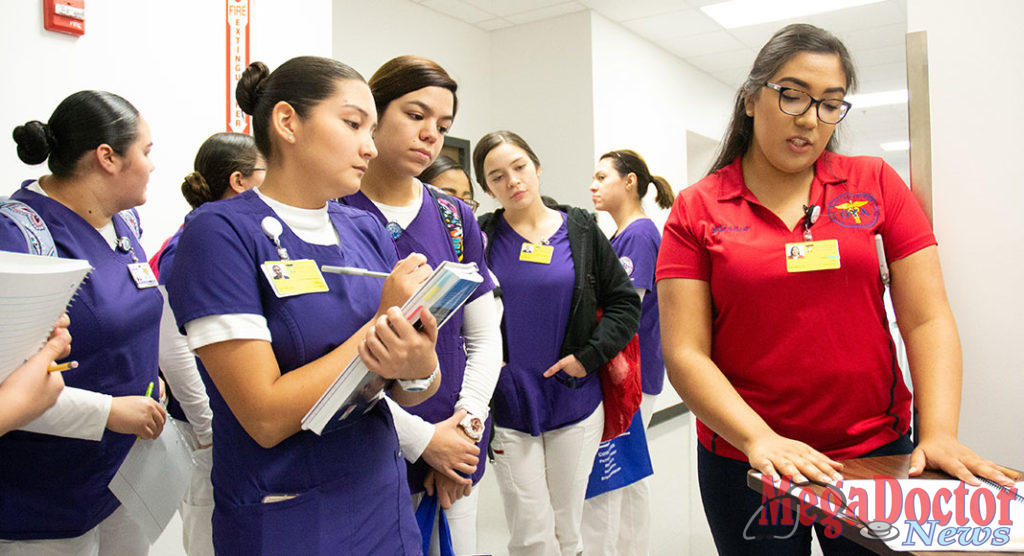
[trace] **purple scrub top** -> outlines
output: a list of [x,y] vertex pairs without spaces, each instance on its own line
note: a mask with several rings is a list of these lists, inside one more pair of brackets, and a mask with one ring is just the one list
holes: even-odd
[[[99,232],[77,214],[56,201],[27,189],[28,181],[11,197],[30,206],[42,217],[52,235],[59,257],[86,259],[94,268],[78,291],[68,310],[73,341],[71,358],[79,362],[79,368],[63,374],[65,385],[116,396],[143,395],[149,383],[157,381],[157,349],[163,300],[157,288],[137,289],[126,266],[133,262],[130,253],[111,249]],[[16,431],[0,437],[0,539],[18,540],[68,538],[83,535],[107,517],[121,504],[107,487],[134,442],[135,436],[105,431],[100,442]],[[24,236],[10,219],[0,217],[0,249],[27,253]],[[129,238],[135,256],[144,264],[147,257],[132,231],[117,214],[112,218],[117,236]]]
[[527,241],[510,227],[502,215],[491,241],[490,267],[497,277],[503,292],[505,333],[509,359],[501,372],[494,397],[494,417],[496,425],[517,430],[536,436],[580,421],[590,415],[601,402],[602,396],[599,379],[596,373],[577,380],[578,387],[570,388],[556,376],[544,379],[542,373],[559,360],[571,308],[575,276],[564,212],[562,225],[548,241],[554,252],[549,265],[519,260],[522,244]]
[[646,289],[642,302],[640,323],[638,332],[641,357],[642,390],[645,394],[656,395],[662,391],[665,377],[665,368],[661,351],[659,313],[656,288],[654,278],[658,252],[661,236],[655,224],[648,217],[631,222],[623,231],[612,238],[610,242],[636,289]]
[[[269,449],[262,448],[245,432],[200,364],[214,416],[213,472],[215,507],[213,519],[214,546],[219,554],[420,554],[419,537],[406,484],[405,466],[387,404],[378,403],[367,414],[347,419],[346,425],[320,436],[302,430]],[[340,237],[340,245],[323,246],[303,242],[252,190],[227,200],[207,204],[189,214],[177,250],[168,293],[179,326],[203,316],[244,313],[265,316],[272,338],[271,346],[283,374],[321,357],[345,341],[376,313],[382,286],[380,279],[334,274],[323,275],[331,291],[277,298],[259,266],[267,260],[281,260],[276,248],[259,226],[265,216],[279,218],[285,230],[279,239],[292,260],[313,259],[319,265],[354,266],[389,272],[398,258],[388,232],[364,212],[329,202],[329,216]],[[299,495],[280,502],[264,503],[265,496]]]
[[[439,332],[436,347],[443,378],[438,391],[429,399],[406,410],[432,423],[437,423],[452,416],[461,391],[465,372],[466,358],[462,328],[465,310],[461,307]],[[459,262],[448,231],[429,192],[423,186],[421,207],[415,218],[395,241],[400,258],[415,252],[425,255],[431,267],[435,267],[445,260]],[[484,280],[467,301],[467,304],[495,288],[486,264],[482,234],[471,209],[460,201],[456,201],[463,229],[463,261],[476,263]],[[382,226],[387,224],[386,218],[366,195],[359,192],[341,200],[346,204],[366,211],[375,217]],[[409,480],[412,493],[423,491],[423,482],[430,467],[421,458],[409,468]],[[474,484],[483,476],[486,458],[481,458],[476,471],[472,476]],[[488,425],[479,445],[487,447],[490,429]]]

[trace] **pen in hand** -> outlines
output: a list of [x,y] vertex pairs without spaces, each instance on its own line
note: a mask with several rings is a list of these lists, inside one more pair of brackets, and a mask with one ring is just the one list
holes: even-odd
[[372,277],[377,278],[382,278],[386,279],[390,274],[386,272],[373,271],[366,269],[356,267],[321,265],[321,270],[325,272],[358,276]]

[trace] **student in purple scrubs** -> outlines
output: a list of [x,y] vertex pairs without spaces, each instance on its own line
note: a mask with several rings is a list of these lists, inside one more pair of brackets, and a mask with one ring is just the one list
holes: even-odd
[[441,154],[417,177],[421,182],[433,185],[447,194],[457,197],[467,204],[475,211],[480,204],[474,200],[474,193],[468,173],[464,167],[449,156]]
[[55,404],[64,385],[61,373],[47,371],[49,364],[57,359],[65,358],[69,353],[71,337],[66,328],[70,323],[66,315],[62,315],[61,320],[51,333],[47,341],[39,351],[0,382],[0,436],[30,422]]
[[[666,179],[652,175],[644,159],[635,151],[624,149],[603,154],[596,165],[590,190],[595,208],[609,213],[614,219],[616,230],[610,242],[642,300],[642,310],[639,331],[643,399],[640,408],[643,425],[646,429],[652,417],[656,397],[662,391],[665,375],[664,361],[661,354],[659,318],[654,276],[661,237],[657,227],[644,211],[642,201],[652,185],[656,191],[656,202],[661,208],[670,209],[675,195]],[[584,549],[588,554],[627,555],[631,554],[644,555],[649,553],[649,530],[650,512],[648,480],[644,479],[589,499],[585,503],[583,529]]]
[[[250,64],[235,91],[240,108],[252,115],[256,143],[268,165],[263,185],[233,198],[201,206],[187,217],[168,286],[172,309],[198,356],[215,423],[212,479],[214,487],[213,540],[217,554],[420,554],[420,542],[406,483],[406,474],[388,405],[382,402],[320,436],[301,429],[301,419],[357,353],[371,371],[396,381],[389,394],[401,404],[416,404],[437,390],[436,321],[424,312],[422,330],[414,329],[398,308],[431,272],[423,257],[415,254],[400,261],[389,234],[370,214],[329,201],[355,192],[376,150],[371,135],[378,122],[372,96],[363,78],[347,65],[322,57],[297,57],[270,73],[261,62]],[[319,273],[322,264],[392,271],[387,279]],[[271,267],[290,265],[290,281],[273,281]]]
[[[193,453],[196,462],[189,488],[179,507],[182,521],[183,544],[187,555],[196,556],[213,554],[211,519],[214,504],[210,472],[212,465],[212,414],[207,393],[198,370],[195,357],[188,348],[187,340],[179,331],[166,296],[166,286],[172,274],[173,261],[183,228],[179,228],[150,259],[150,264],[158,278],[161,290],[165,295],[165,304],[161,322],[159,359],[161,372],[166,379],[170,391],[168,411],[171,416],[186,422],[197,448]],[[224,132],[211,135],[199,148],[194,163],[194,171],[186,176],[181,186],[182,195],[194,209],[208,202],[229,198],[260,185],[265,174],[265,162],[258,152],[253,136],[241,133]]]
[[[590,213],[574,207],[549,208],[543,203],[539,190],[540,160],[523,138],[507,130],[486,134],[474,148],[473,159],[477,182],[504,207],[480,218],[481,229],[488,235],[488,264],[503,286],[505,359],[494,398],[494,462],[511,534],[509,554],[577,554],[586,486],[603,430],[602,389],[596,372],[636,334],[640,316],[640,300],[612,248]],[[603,309],[604,317],[597,322],[597,308]]]
[[[19,158],[30,165],[47,161],[51,173],[36,180],[28,180],[10,197],[34,211],[45,225],[56,249],[55,256],[88,260],[93,268],[68,310],[78,368],[63,374],[67,385],[52,408],[25,427],[0,439],[0,554],[43,553],[146,555],[150,543],[107,486],[137,438],[152,439],[161,434],[166,412],[158,402],[157,348],[162,298],[146,267],[146,256],[138,240],[138,218],[133,208],[145,202],[147,185],[153,165],[148,156],[152,145],[148,124],[127,100],[105,91],[79,91],[64,99],[45,124],[34,120],[14,129]],[[10,218],[0,218],[0,249],[27,252],[26,240],[21,228]]]
[[477,493],[472,487],[483,475],[484,463],[480,457],[480,446],[486,447],[489,406],[501,364],[501,339],[490,274],[487,270],[482,237],[471,208],[456,198],[423,183],[415,178],[437,158],[457,110],[456,82],[432,60],[414,56],[402,56],[384,63],[369,80],[380,119],[374,138],[379,155],[369,163],[360,191],[342,201],[367,211],[391,232],[401,256],[421,252],[433,267],[445,260],[476,264],[485,280],[439,333],[436,349],[444,380],[437,395],[408,411],[392,407],[405,458],[411,463],[409,476],[412,493],[436,491],[441,506],[445,509],[456,554],[476,554]]

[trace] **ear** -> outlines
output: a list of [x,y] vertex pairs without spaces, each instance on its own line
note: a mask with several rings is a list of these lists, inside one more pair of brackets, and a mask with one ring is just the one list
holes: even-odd
[[295,134],[301,123],[301,119],[293,107],[288,103],[284,101],[279,101],[274,107],[272,111],[271,118],[272,129],[283,142],[291,144],[295,143]]
[[626,186],[628,190],[636,186],[638,182],[638,179],[635,173],[629,172],[626,177]]
[[246,191],[246,187],[242,182],[243,176],[240,171],[235,171],[229,176],[228,183],[231,190],[234,191],[234,194],[238,194],[242,193]]
[[104,171],[111,174],[117,173],[123,165],[123,160],[109,145],[104,143],[98,146],[93,152],[98,167]]
[[542,167],[539,165],[538,164],[536,168],[537,176],[539,177],[542,173]]
[[754,100],[751,95],[747,94],[744,98],[744,104],[745,112],[748,117],[753,117],[754,113]]

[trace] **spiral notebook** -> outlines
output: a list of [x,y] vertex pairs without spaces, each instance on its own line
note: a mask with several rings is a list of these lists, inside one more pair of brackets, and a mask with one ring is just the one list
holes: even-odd
[[[368,370],[360,357],[356,356],[327,389],[303,418],[301,428],[321,435],[342,425],[350,416],[364,413],[373,407],[381,398],[389,382]],[[419,312],[427,309],[436,319],[438,328],[442,327],[483,281],[475,263],[457,263],[450,261],[443,261],[402,307],[403,314],[415,326],[419,326]]]
[[87,260],[59,258],[0,251],[0,382],[42,347],[55,323],[71,302],[80,285],[92,268]]

